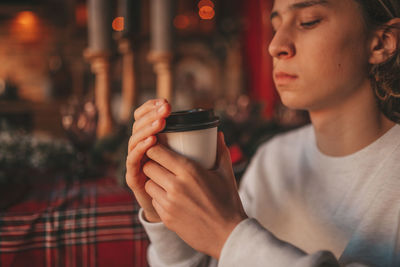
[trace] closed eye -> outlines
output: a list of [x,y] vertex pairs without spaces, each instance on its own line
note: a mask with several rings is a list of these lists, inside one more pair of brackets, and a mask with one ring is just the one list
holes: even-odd
[[316,25],[321,21],[321,19],[317,19],[317,20],[310,21],[308,22],[304,22],[300,23],[301,26],[305,28],[311,28]]

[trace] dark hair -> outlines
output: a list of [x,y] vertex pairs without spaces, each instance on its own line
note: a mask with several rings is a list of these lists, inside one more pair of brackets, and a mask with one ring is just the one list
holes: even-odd
[[[371,84],[377,98],[378,105],[385,116],[396,123],[400,123],[400,50],[398,47],[388,60],[382,63],[370,66],[370,74]],[[394,17],[400,17],[400,0],[381,0],[383,4],[378,0],[354,0],[358,3],[362,10],[366,25],[370,29],[374,30],[382,27],[387,30],[394,28],[384,25]]]

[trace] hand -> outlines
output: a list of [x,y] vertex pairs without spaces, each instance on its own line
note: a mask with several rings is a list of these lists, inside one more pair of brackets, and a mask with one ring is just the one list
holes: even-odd
[[160,145],[156,145],[148,149],[146,153],[150,160],[143,167],[143,172],[151,179],[146,182],[145,190],[153,200],[153,205],[166,227],[175,232],[187,243],[195,249],[218,259],[224,244],[229,235],[238,224],[247,217],[244,211],[239,197],[230,159],[229,151],[224,142],[222,133],[218,134],[217,168],[214,170],[206,170],[194,162]]
[[129,140],[128,149],[128,153],[126,161],[126,180],[127,184],[133,192],[139,204],[144,209],[144,215],[149,222],[159,222],[160,218],[152,205],[152,200],[145,190],[145,184],[148,179],[143,172],[142,169],[143,164],[148,160],[145,155],[146,151],[157,142],[156,134],[162,130],[165,126],[165,119],[170,113],[171,108],[167,101],[162,99],[158,99],[154,100],[150,100],[134,111],[134,115],[135,121],[132,128],[132,135]]

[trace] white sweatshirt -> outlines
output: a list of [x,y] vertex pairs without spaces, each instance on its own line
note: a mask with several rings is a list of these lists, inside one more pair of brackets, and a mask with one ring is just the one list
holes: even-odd
[[290,266],[303,267],[326,266],[387,266],[400,267],[400,126],[396,125],[378,140],[354,154],[343,157],[330,157],[323,154],[317,148],[313,127],[309,126],[278,136],[260,147],[245,174],[240,187],[240,193],[245,210],[249,218],[241,222],[233,231],[224,245],[219,261],[194,250],[161,223],[149,223],[143,220],[142,211],[140,218],[151,240],[148,255],[150,265],[157,267],[188,267],[192,266],[247,267],[285,267]]

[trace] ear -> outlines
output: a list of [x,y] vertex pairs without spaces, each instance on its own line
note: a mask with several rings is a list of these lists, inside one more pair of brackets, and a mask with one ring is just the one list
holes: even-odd
[[371,53],[369,60],[369,64],[379,64],[384,62],[389,59],[398,48],[400,46],[399,42],[400,36],[400,18],[394,18],[388,22],[381,28],[375,31],[372,37],[370,49]]

